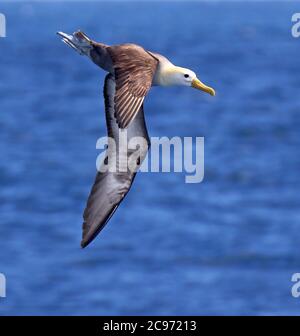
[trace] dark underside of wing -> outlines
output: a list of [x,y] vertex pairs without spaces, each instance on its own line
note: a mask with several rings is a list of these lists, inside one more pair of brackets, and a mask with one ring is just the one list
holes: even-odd
[[[103,170],[104,165],[106,165],[111,151],[108,147],[105,158],[100,169],[97,174],[95,181],[88,199],[86,208],[84,212],[83,234],[81,246],[86,247],[98,234],[104,227],[118,207],[128,192],[136,175],[136,171],[128,170],[124,172],[112,172],[108,170]],[[107,75],[105,80],[104,91],[106,119],[108,132],[108,136],[115,139],[118,146],[119,139],[119,127],[115,118],[114,103],[114,98],[116,90],[115,81],[113,75]],[[128,134],[128,141],[133,137],[143,137],[146,143],[145,150],[142,152],[136,165],[137,170],[144,159],[147,153],[150,143],[145,123],[144,117],[143,106],[141,106],[135,119],[129,126],[127,130]],[[132,152],[126,154],[130,160]]]
[[136,174],[128,176],[117,176],[116,174],[108,172],[104,173],[98,172],[88,200],[86,208],[84,212],[83,235],[81,245],[84,248],[97,236],[107,223],[114,213],[122,201],[129,190]]

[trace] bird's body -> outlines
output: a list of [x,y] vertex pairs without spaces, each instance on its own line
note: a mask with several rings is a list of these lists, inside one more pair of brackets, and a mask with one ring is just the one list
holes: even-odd
[[[168,59],[159,54],[148,51],[140,46],[133,44],[124,44],[112,46],[92,41],[84,33],[80,32],[69,35],[59,32],[63,41],[82,55],[86,55],[97,65],[109,73],[105,78],[104,92],[106,119],[108,137],[114,140],[116,146],[109,145],[103,165],[110,165],[106,163],[112,157],[117,159],[113,161],[116,166],[114,170],[100,169],[89,197],[84,215],[82,247],[87,246],[103,228],[126,195],[130,188],[137,171],[146,156],[150,143],[144,119],[143,101],[152,86],[166,86],[179,85],[195,87],[215,96],[214,90],[200,82],[193,71],[173,65]],[[117,151],[126,142],[138,137],[144,139],[143,145],[139,147],[138,157],[129,149],[125,152]],[[130,169],[120,170],[121,163],[125,161]],[[127,136],[125,140],[121,135],[125,128]]]

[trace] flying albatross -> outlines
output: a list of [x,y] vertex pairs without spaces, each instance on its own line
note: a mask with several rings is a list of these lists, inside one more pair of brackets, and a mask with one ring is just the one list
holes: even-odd
[[[116,162],[117,168],[124,159],[131,168],[124,171],[104,169],[99,170],[89,196],[84,214],[83,233],[81,245],[84,249],[104,227],[128,192],[132,184],[137,171],[147,154],[150,145],[150,141],[145,123],[143,107],[143,101],[152,86],[188,86],[201,90],[214,96],[216,91],[201,82],[193,71],[173,65],[168,59],[161,55],[147,50],[136,44],[123,44],[111,46],[93,41],[83,32],[79,31],[69,35],[62,32],[57,33],[64,42],[82,55],[86,55],[97,65],[108,73],[105,79],[104,89],[105,111],[108,137],[115,140],[116,146],[108,145],[102,165],[108,165],[108,157],[117,157]],[[145,145],[140,148],[138,157],[129,149],[123,154],[117,152],[123,141],[129,141],[135,137],[142,137],[145,141]],[[120,135],[126,129],[128,139],[124,140]]]

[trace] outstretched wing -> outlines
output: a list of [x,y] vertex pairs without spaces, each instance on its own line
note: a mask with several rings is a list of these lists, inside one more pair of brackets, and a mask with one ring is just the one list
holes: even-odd
[[[147,153],[150,143],[145,123],[144,116],[143,107],[141,106],[138,111],[136,117],[126,130],[128,143],[134,137],[139,137],[145,140],[145,145],[143,150],[139,150],[140,157],[132,156],[132,150],[124,154],[127,160],[131,161],[135,169],[131,169],[124,172],[119,172],[103,171],[102,169],[97,173],[95,181],[88,199],[86,208],[84,212],[83,234],[81,246],[86,247],[97,235],[104,227],[128,192],[133,182],[138,168],[143,161]],[[107,128],[109,137],[115,140],[117,147],[119,147],[123,138],[119,136],[119,128],[115,116],[115,111],[114,102],[116,91],[116,84],[113,76],[109,74],[106,78],[104,88],[105,107]],[[115,155],[114,148],[108,147],[103,165],[108,161],[110,155]],[[119,160],[123,161],[124,157]]]
[[125,44],[121,45],[108,47],[107,50],[113,62],[114,74],[116,82],[116,94],[114,99],[115,105],[115,117],[120,128],[126,128],[136,116],[152,84],[153,77],[157,68],[158,60],[151,55],[141,47],[133,44]]

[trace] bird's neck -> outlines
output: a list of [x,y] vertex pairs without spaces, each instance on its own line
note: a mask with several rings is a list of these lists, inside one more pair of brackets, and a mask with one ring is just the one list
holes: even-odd
[[157,69],[156,74],[154,78],[154,85],[165,86],[172,86],[177,84],[174,81],[174,74],[179,72],[179,67],[176,66],[171,63],[167,64],[160,64]]

